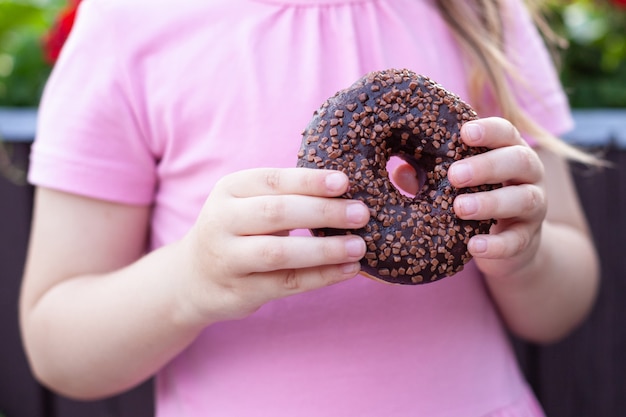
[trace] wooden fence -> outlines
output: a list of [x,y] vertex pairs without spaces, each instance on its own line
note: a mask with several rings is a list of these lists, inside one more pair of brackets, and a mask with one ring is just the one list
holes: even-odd
[[[514,341],[523,369],[549,417],[626,417],[626,255],[623,240],[626,236],[626,110],[576,112],[577,129],[566,139],[587,148],[600,151],[614,164],[614,168],[602,171],[573,166],[577,186],[601,255],[603,276],[599,299],[589,319],[569,337],[559,343],[545,347]],[[0,133],[4,138],[3,151],[0,155],[0,193],[0,417],[149,417],[153,415],[152,388],[149,382],[126,394],[102,401],[78,402],[55,395],[39,385],[30,374],[20,342],[17,321],[17,299],[31,218],[32,188],[21,182],[28,163],[28,155],[33,135],[34,113],[15,113],[0,110]],[[14,167],[7,171],[1,155],[8,155]]]

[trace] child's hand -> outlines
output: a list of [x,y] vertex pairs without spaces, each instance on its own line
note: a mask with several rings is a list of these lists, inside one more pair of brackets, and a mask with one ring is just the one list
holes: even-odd
[[270,300],[328,285],[354,277],[360,270],[359,260],[365,255],[365,243],[359,236],[340,236],[319,238],[310,236],[288,236],[289,230],[328,227],[349,229],[363,227],[369,219],[369,211],[362,202],[336,198],[347,190],[348,180],[344,174],[336,171],[295,168],[291,169],[257,169],[238,172],[223,178],[212,191],[195,226],[182,243],[187,252],[189,266],[187,296],[202,320],[228,319],[245,317]]
[[489,235],[477,235],[470,239],[469,250],[476,260],[478,267],[488,276],[506,276],[515,272],[535,256],[539,246],[541,227],[547,211],[546,194],[543,184],[544,168],[540,158],[526,143],[512,124],[502,118],[487,118],[465,124],[461,132],[462,140],[470,146],[478,146],[490,148],[488,152],[456,162],[451,166],[448,174],[451,184],[456,187],[469,187],[484,184],[502,183],[504,187],[487,192],[471,193],[458,196],[454,203],[455,212],[460,218],[481,220],[492,218],[497,219],[497,224],[492,227]]
[[[544,171],[542,163],[537,155],[520,136],[519,132],[506,120],[499,118],[487,118],[464,124],[461,134],[463,141],[470,146],[478,146],[490,148],[489,152],[456,162],[450,168],[448,176],[452,185],[459,188],[498,183],[503,183],[505,187],[487,192],[463,194],[455,199],[454,206],[455,213],[461,218],[480,220],[494,218],[499,221],[493,226],[489,235],[476,235],[469,241],[469,250],[476,260],[479,267],[486,275],[507,275],[514,272],[534,256],[538,247],[541,226],[546,214],[546,201],[543,180]],[[404,189],[413,192],[417,190],[418,184],[414,170],[407,164],[402,164],[393,174],[396,183]]]

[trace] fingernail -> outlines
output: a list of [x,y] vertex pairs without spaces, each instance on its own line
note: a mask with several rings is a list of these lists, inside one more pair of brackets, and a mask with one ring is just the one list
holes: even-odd
[[354,275],[360,271],[360,263],[356,262],[352,262],[354,263],[349,263],[341,265],[341,271],[343,274],[350,275]]
[[471,168],[468,164],[464,163],[457,162],[450,167],[449,177],[458,185],[462,185],[468,182],[472,179],[472,172]]
[[369,210],[363,204],[356,202],[352,202],[347,205],[346,210],[346,216],[348,221],[355,224],[360,224],[364,222],[369,216]]
[[474,237],[471,241],[471,245],[472,253],[477,254],[481,253],[485,253],[487,250],[487,243],[486,239],[478,237]]
[[362,238],[352,238],[347,240],[345,244],[346,250],[348,256],[355,257],[362,256],[365,250],[365,244]]
[[482,126],[476,123],[470,123],[472,122],[465,124],[464,129],[467,137],[473,142],[480,140],[483,134],[483,130]]
[[459,197],[458,198],[458,204],[462,215],[471,215],[476,213],[478,209],[478,203],[475,197],[464,195]]
[[325,181],[327,188],[331,191],[341,191],[345,189],[347,184],[347,179],[345,175],[338,172],[336,172],[326,176]]

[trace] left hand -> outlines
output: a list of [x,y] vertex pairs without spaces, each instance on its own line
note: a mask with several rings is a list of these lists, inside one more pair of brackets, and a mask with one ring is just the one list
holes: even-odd
[[[488,235],[477,235],[471,238],[468,245],[469,251],[474,257],[480,270],[487,276],[506,276],[514,274],[533,259],[539,247],[542,226],[547,211],[546,192],[544,186],[544,166],[536,153],[521,137],[517,129],[505,119],[492,117],[466,123],[461,130],[461,138],[467,145],[490,148],[488,152],[455,162],[449,169],[448,177],[452,185],[459,188],[476,186],[484,184],[503,183],[503,187],[492,191],[463,194],[457,197],[454,202],[455,213],[462,219],[484,220],[494,218],[497,222]],[[393,173],[394,179],[399,186],[407,190],[417,189],[414,170],[407,165],[402,165]]]

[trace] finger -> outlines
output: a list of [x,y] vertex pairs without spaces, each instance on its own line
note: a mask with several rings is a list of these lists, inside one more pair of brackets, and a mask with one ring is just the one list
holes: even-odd
[[318,267],[326,265],[333,265],[357,262],[364,256],[366,249],[365,242],[361,237],[354,235],[344,236],[315,237],[297,236],[282,237],[276,236],[253,236],[237,239],[235,252],[230,255],[239,260],[233,267],[233,273],[240,275],[247,275],[251,273],[287,270],[295,270]]
[[406,192],[411,195],[415,195],[419,190],[420,186],[420,182],[415,169],[411,165],[403,163],[396,167],[391,173],[391,177],[393,181],[398,187]]
[[335,198],[325,198],[296,195],[266,195],[235,200],[232,209],[224,213],[225,219],[231,226],[231,232],[238,235],[247,235],[270,234],[286,230],[309,228],[319,228],[326,227],[346,229],[354,229],[364,227],[370,217],[370,210],[360,201]]
[[285,296],[309,291],[338,283],[354,277],[360,272],[361,266],[357,261],[349,263],[334,265],[326,265],[321,267],[297,270],[291,270],[281,271],[277,278],[275,274],[268,274],[270,280],[270,284],[278,287],[278,290],[283,291]]
[[341,195],[347,191],[349,184],[347,176],[343,172],[332,170],[321,170],[302,168],[258,168],[233,173],[221,179],[215,188],[224,191],[235,197],[245,197],[263,195],[294,194],[332,197]]
[[453,163],[449,169],[448,176],[451,184],[456,187],[467,187],[490,184],[506,183],[510,184],[535,183],[541,180],[544,174],[544,168],[537,154],[529,147],[516,145],[496,149]]
[[[355,277],[359,272],[361,267],[357,261],[343,264],[328,265],[312,268],[281,270],[283,271],[260,273],[238,278],[240,280],[246,280],[245,285],[246,303],[256,307],[267,303],[272,300],[329,286]],[[237,299],[245,298],[241,296]]]
[[517,223],[512,225],[498,234],[480,235],[473,236],[468,243],[468,249],[471,255],[478,258],[495,259],[499,259],[510,258],[521,253],[528,248],[532,241],[530,229],[522,223]]
[[310,268],[294,269],[257,273],[236,277],[230,277],[229,281],[221,284],[223,292],[221,298],[222,303],[221,312],[229,311],[233,312],[226,317],[242,318],[254,312],[261,306],[273,300],[335,284],[355,277],[359,272],[361,267],[359,262],[349,262],[344,264],[326,265]]
[[485,192],[468,193],[457,196],[453,204],[455,214],[463,219],[470,220],[505,219],[517,218],[522,219],[529,219],[538,218],[545,215],[546,207],[545,195],[540,187],[528,184],[509,186]]
[[508,120],[497,117],[489,117],[468,122],[461,127],[461,138],[463,142],[470,146],[478,146],[490,148],[492,149],[516,145],[528,146],[521,136],[519,132]]

